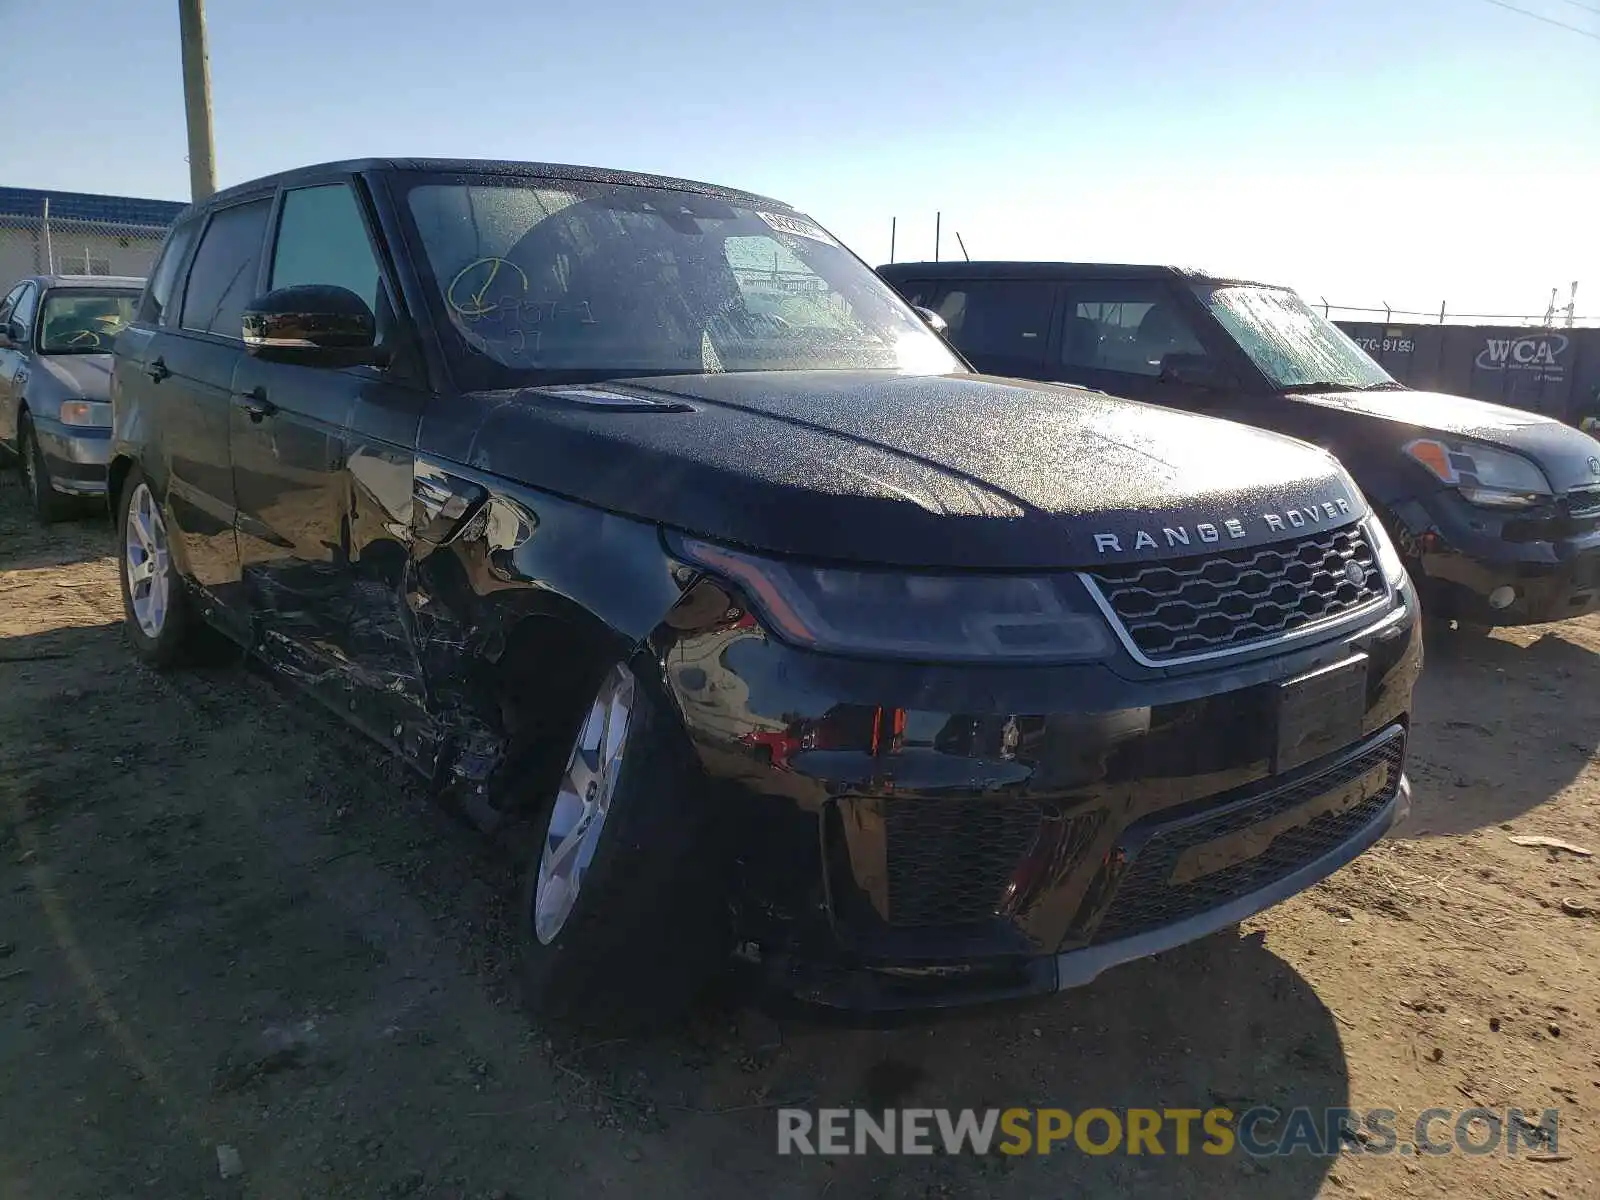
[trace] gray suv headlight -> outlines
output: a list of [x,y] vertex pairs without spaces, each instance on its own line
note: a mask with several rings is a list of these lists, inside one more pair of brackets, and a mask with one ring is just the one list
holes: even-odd
[[1403,446],[1404,452],[1441,482],[1456,489],[1467,502],[1484,507],[1513,510],[1531,508],[1551,498],[1553,489],[1537,464],[1517,453],[1476,443],[1419,437]]

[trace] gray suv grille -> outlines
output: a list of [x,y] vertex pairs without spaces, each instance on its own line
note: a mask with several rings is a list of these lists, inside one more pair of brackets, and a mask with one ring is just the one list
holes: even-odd
[[1319,532],[1297,540],[1253,549],[1225,550],[1160,563],[1109,566],[1086,573],[1108,612],[1121,626],[1128,640],[1146,660],[1157,663],[1245,649],[1303,628],[1354,613],[1386,597],[1386,590],[1373,548],[1360,524]]
[[1600,514],[1600,488],[1583,487],[1570,489],[1567,496],[1568,515],[1575,518],[1589,518]]

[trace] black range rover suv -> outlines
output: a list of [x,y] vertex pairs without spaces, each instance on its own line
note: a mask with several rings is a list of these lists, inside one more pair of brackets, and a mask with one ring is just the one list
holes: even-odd
[[151,664],[178,662],[206,623],[381,741],[483,825],[521,817],[543,834],[524,897],[526,989],[536,1011],[629,1019],[677,1011],[720,963],[756,961],[772,985],[822,1005],[883,1009],[948,1004],[1052,990],[1235,922],[1327,875],[1377,839],[1409,806],[1403,756],[1420,650],[1415,601],[1400,561],[1345,471],[1325,451],[1261,431],[1094,394],[974,375],[888,286],[812,221],[782,203],[700,183],[571,167],[458,161],[359,161],[312,167],[234,187],[179,217],[115,356],[112,478],[129,638]]
[[1428,615],[1482,625],[1515,625],[1577,617],[1600,608],[1600,442],[1552,418],[1456,396],[1410,390],[1392,378],[1350,339],[1288,289],[1165,267],[1035,262],[899,263],[878,270],[913,302],[940,317],[953,344],[981,371],[1096,387],[1115,394],[1260,425],[1335,451],[1378,511],[1398,545]]

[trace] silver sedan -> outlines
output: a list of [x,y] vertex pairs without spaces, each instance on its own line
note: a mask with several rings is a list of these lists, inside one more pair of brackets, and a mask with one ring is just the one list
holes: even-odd
[[0,302],[0,447],[18,460],[32,507],[41,521],[48,522],[63,516],[73,497],[104,496],[111,423],[109,388],[112,343],[118,331],[133,318],[145,281],[134,278],[94,276],[34,276],[18,281]]

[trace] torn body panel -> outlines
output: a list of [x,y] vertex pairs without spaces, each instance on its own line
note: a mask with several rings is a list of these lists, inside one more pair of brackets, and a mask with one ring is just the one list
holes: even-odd
[[657,528],[419,456],[415,465],[411,503],[411,545],[400,602],[411,648],[425,689],[427,713],[438,729],[439,744],[431,763],[418,763],[472,814],[485,807],[489,784],[507,751],[506,689],[529,696],[544,683],[539,656],[517,664],[529,677],[503,680],[500,665],[527,621],[552,617],[573,623],[572,634],[608,643],[618,658],[627,658],[679,599],[680,593]]

